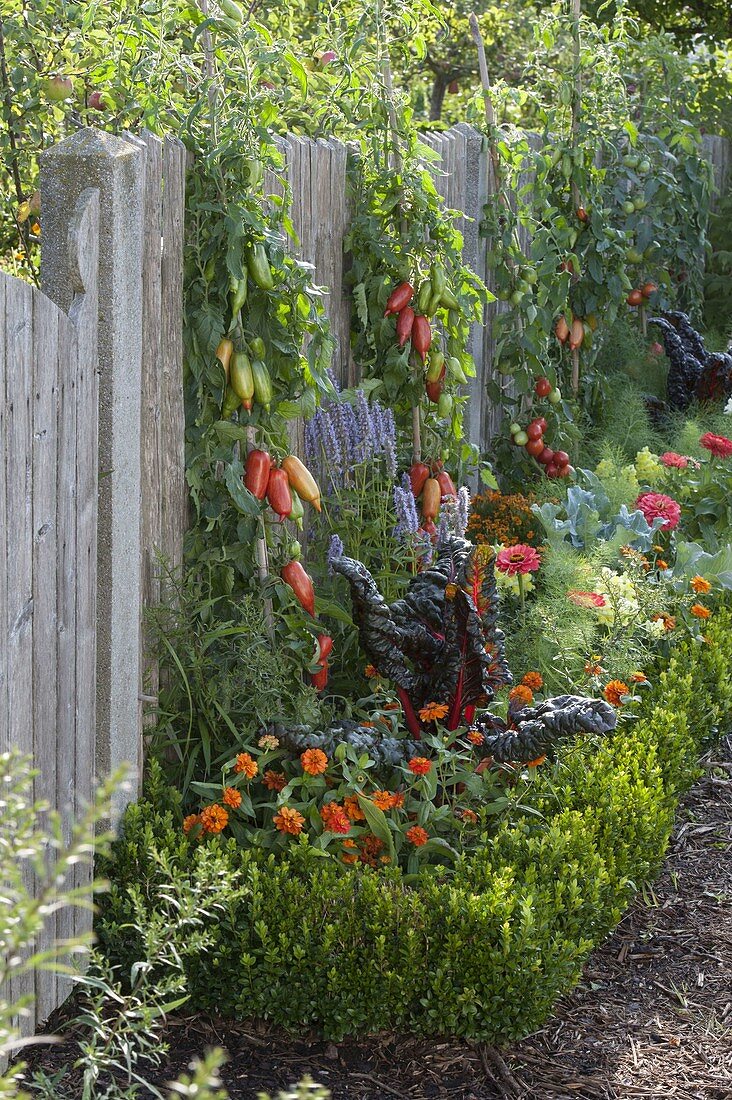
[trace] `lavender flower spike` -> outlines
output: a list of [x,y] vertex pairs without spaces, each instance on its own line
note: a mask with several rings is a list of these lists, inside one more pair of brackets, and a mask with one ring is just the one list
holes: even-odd
[[459,490],[458,497],[458,529],[457,533],[460,537],[464,537],[468,526],[471,512],[471,502],[470,491],[466,486],[462,486]]
[[419,519],[414,498],[408,478],[405,474],[402,480],[402,486],[394,486],[394,504],[397,517],[397,522],[394,533],[395,537],[400,541],[405,542],[409,541],[412,536],[416,535],[419,529]]

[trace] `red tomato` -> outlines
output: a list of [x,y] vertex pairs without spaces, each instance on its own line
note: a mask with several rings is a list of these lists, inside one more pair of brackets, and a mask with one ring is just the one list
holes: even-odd
[[526,449],[529,454],[538,459],[539,455],[543,452],[545,445],[543,438],[541,436],[537,439],[530,439],[526,445]]
[[553,479],[559,476],[559,469],[554,463],[550,463],[546,465],[545,472],[546,476]]
[[553,462],[559,467],[565,466],[569,464],[569,455],[565,452],[561,450],[555,451]]
[[552,449],[548,447],[544,447],[543,451],[541,453],[538,457],[538,461],[545,465],[547,465],[552,462],[554,457],[554,453]]
[[526,429],[526,433],[531,441],[540,439],[543,434],[543,430],[541,426],[537,421],[533,421]]
[[547,378],[542,376],[536,379],[534,386],[534,390],[537,395],[542,398],[548,396],[552,389],[552,385]]

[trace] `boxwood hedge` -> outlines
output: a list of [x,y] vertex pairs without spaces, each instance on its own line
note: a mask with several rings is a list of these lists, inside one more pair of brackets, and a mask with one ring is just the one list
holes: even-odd
[[708,624],[707,643],[681,646],[649,690],[637,720],[623,722],[617,732],[598,746],[580,743],[543,777],[538,793],[545,822],[501,827],[479,852],[463,859],[449,877],[426,876],[408,885],[397,870],[344,869],[296,844],[287,860],[240,849],[232,839],[193,845],[182,836],[178,797],[154,774],[145,799],[129,809],[110,864],[102,869],[113,885],[100,899],[98,937],[113,960],[131,964],[137,955],[141,914],[183,889],[194,894],[204,917],[205,937],[192,945],[181,932],[180,941],[193,1007],[237,1018],[263,1017],[289,1028],[313,1026],[332,1038],[398,1028],[429,1034],[449,1034],[498,1043],[523,1036],[545,1021],[557,997],[573,985],[589,952],[617,922],[633,891],[656,873],[667,846],[678,797],[696,777],[699,748],[732,713],[732,613],[723,610]]

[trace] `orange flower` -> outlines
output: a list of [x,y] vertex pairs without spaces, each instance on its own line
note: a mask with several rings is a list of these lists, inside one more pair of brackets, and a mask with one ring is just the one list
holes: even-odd
[[663,559],[657,558],[656,563],[656,567],[661,571],[669,569],[668,563]]
[[300,761],[304,771],[308,774],[315,776],[323,773],[326,769],[328,765],[328,759],[325,753],[319,749],[306,749],[300,756]]
[[706,594],[711,590],[712,586],[710,582],[700,575],[696,575],[691,579],[690,584],[691,589],[696,593],[701,594]]
[[408,763],[408,767],[414,774],[419,776],[427,774],[430,770],[432,765],[429,759],[422,757],[413,757]]
[[377,867],[377,859],[384,845],[382,841],[373,834],[369,834],[363,839],[361,843],[359,859],[363,863],[373,867]]
[[392,792],[391,799],[391,809],[400,809],[404,807],[404,793],[400,791]]
[[392,793],[387,790],[377,790],[370,796],[372,801],[376,807],[383,811],[387,811],[392,809],[393,803]]
[[324,804],[321,808],[320,815],[326,830],[338,834],[346,834],[350,831],[351,823],[349,818],[344,808],[335,801]]
[[691,613],[698,618],[702,619],[706,619],[710,618],[712,613],[711,610],[701,603],[694,603],[690,609]]
[[676,618],[664,612],[652,615],[652,621],[663,621],[665,631],[670,632],[676,628]]
[[201,814],[190,814],[184,818],[182,827],[184,834],[188,835],[194,827],[201,825]]
[[463,821],[470,824],[475,824],[478,820],[477,814],[473,810],[465,808],[461,812],[461,816]]
[[358,858],[356,854],[348,854],[344,853],[341,857],[341,860],[344,864],[349,865],[355,864],[357,862]]
[[611,681],[605,686],[603,694],[608,702],[617,707],[622,706],[622,697],[631,694],[628,686],[622,681],[616,679]]
[[287,785],[287,776],[283,773],[269,769],[264,772],[263,779],[264,785],[270,790],[279,792]]
[[228,806],[233,809],[236,809],[240,807],[242,800],[242,796],[240,791],[233,787],[226,787],[223,792],[222,801]]
[[295,836],[301,834],[305,821],[305,819],[298,811],[284,805],[273,818],[273,823],[278,830],[284,833]]
[[450,707],[446,704],[441,704],[434,702],[427,704],[419,710],[419,716],[422,721],[427,722],[434,720],[439,720],[447,716]]
[[351,821],[355,822],[365,820],[365,815],[361,808],[360,804],[356,795],[347,795],[344,799],[344,806],[346,813]]
[[545,762],[547,758],[545,754],[544,754],[526,763],[526,766],[531,767],[535,767],[539,766]]
[[376,668],[373,664],[368,664],[364,670],[364,674],[366,678],[375,678],[379,676],[378,670]]
[[265,749],[274,750],[279,747],[280,742],[278,738],[271,734],[266,734],[258,739],[258,746]]
[[364,720],[358,723],[361,728],[375,728],[376,726],[375,722],[366,720]]
[[543,686],[543,678],[539,672],[531,671],[525,674],[521,680],[521,684],[535,691],[540,690]]
[[221,806],[217,804],[212,804],[202,810],[200,817],[202,827],[205,832],[215,834],[219,833],[225,828],[228,823],[228,812]]
[[631,681],[637,683],[643,683],[647,681],[646,675],[641,671],[636,671],[631,674]]
[[357,846],[355,840],[350,838],[346,838],[348,839],[344,839],[342,843],[344,848],[349,849],[355,849]]
[[236,761],[234,767],[234,773],[244,773],[247,779],[252,779],[258,774],[258,765],[249,753],[244,752],[237,755]]
[[484,736],[479,730],[469,730],[466,736],[468,741],[472,744],[478,746],[482,745],[484,741]]
[[391,701],[383,704],[383,710],[388,711],[395,711],[400,709],[400,704],[396,701]]
[[601,665],[592,661],[587,661],[584,667],[584,670],[587,675],[594,676],[599,676],[603,671]]
[[525,705],[530,705],[535,700],[531,688],[522,683],[512,688],[509,694],[509,701],[519,703]]
[[420,847],[427,843],[429,836],[425,829],[420,826],[412,826],[406,833],[406,839],[416,847]]

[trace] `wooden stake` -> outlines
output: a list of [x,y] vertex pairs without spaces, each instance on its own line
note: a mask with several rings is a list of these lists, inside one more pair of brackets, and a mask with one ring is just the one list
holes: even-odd
[[577,397],[579,392],[580,362],[579,349],[576,348],[572,350],[572,387],[575,398]]
[[[582,97],[581,68],[581,51],[580,26],[581,0],[572,0],[572,28],[573,50],[573,81],[574,87],[572,101],[571,141],[573,152],[577,150]],[[581,197],[578,185],[573,180],[572,187],[572,194],[575,210],[582,206]]]

